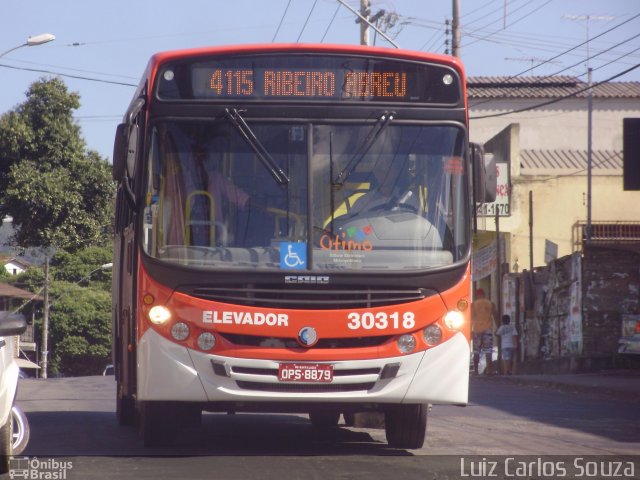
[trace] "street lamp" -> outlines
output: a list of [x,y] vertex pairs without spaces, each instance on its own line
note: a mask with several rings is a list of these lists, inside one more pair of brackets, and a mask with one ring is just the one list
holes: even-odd
[[48,33],[44,33],[37,35],[28,37],[26,42],[10,49],[0,53],[0,58],[13,51],[20,48],[25,47],[36,46],[44,44],[55,40],[55,35]]

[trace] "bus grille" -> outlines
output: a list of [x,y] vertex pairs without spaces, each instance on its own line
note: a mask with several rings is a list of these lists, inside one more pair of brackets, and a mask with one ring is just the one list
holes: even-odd
[[247,390],[282,393],[326,393],[345,392],[366,391],[372,389],[376,383],[374,382],[347,384],[301,384],[269,383],[242,381],[236,381],[239,388]]
[[202,299],[238,305],[258,307],[275,307],[314,310],[335,310],[349,308],[367,308],[401,304],[421,300],[436,292],[424,289],[349,289],[323,288],[319,286],[312,288],[294,285],[280,286],[227,285],[218,287],[202,287],[180,288],[180,292]]
[[[235,345],[244,346],[272,348],[302,348],[294,338],[282,338],[248,335],[225,333],[219,332],[218,334]],[[341,338],[322,338],[311,348],[318,349],[362,348],[379,346],[390,340],[393,336],[373,336],[369,337]]]

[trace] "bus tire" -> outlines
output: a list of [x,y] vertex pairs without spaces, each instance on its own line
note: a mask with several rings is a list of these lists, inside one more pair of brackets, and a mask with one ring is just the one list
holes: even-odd
[[12,437],[12,441],[13,455],[20,455],[25,449],[29,441],[30,435],[30,426],[26,415],[18,405],[14,405],[11,412],[13,418]]
[[132,397],[128,396],[122,396],[118,395],[116,406],[116,414],[118,422],[120,426],[135,426],[137,422],[137,413],[136,408],[135,401]]
[[318,410],[309,412],[309,418],[313,426],[317,428],[327,428],[336,427],[340,418],[340,412],[336,411],[328,410]]
[[156,447],[172,445],[175,441],[178,430],[178,424],[175,415],[173,415],[169,404],[164,402],[150,401],[141,401],[139,404],[139,433],[145,447]]
[[385,412],[385,430],[386,436],[389,446],[394,448],[409,449],[417,449],[423,446],[426,434],[428,404],[409,404],[407,405],[395,405]]

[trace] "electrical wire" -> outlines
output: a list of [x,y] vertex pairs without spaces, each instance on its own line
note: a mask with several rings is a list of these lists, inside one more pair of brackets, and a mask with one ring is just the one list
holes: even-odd
[[[492,0],[490,1],[485,3],[479,7],[469,12],[465,13],[460,16],[460,20],[471,15],[487,7],[493,3],[494,3],[498,0]],[[472,21],[475,22],[475,20]]]
[[[489,27],[497,23],[502,21],[503,23],[507,20],[503,13],[500,18],[491,21],[487,24],[472,31],[471,33],[473,33],[484,30]],[[530,4],[526,2],[509,13],[512,14],[528,6]],[[518,0],[513,0],[507,3],[505,6],[505,8],[513,2]],[[490,13],[494,13],[503,9],[501,7]],[[482,19],[490,15],[485,15]],[[472,23],[474,23],[481,19],[479,19]]]
[[640,17],[640,13],[639,13],[611,28],[575,46],[570,48],[555,56],[512,76],[508,77],[505,82],[520,76],[548,63],[579,48],[596,39],[601,37],[639,17]]
[[[588,60],[591,60],[616,48],[636,38],[640,37],[640,33],[639,33],[605,50],[603,50],[589,57]],[[546,76],[542,78],[542,80],[550,78],[564,72],[577,66],[583,63],[584,59],[578,62]],[[618,59],[623,58],[628,55],[623,55],[622,57],[618,57]],[[616,63],[612,61],[607,64],[607,65],[611,63]],[[602,66],[597,67],[602,69]]]
[[0,68],[7,68],[17,70],[28,71],[33,72],[42,73],[64,77],[72,78],[82,80],[118,85],[135,87],[139,86],[137,84],[100,79],[76,75],[62,73],[48,70],[31,68],[23,67],[18,67],[4,64],[0,64]]
[[305,21],[296,41],[296,43],[298,43],[303,33],[312,14],[317,3],[317,0],[314,0],[314,2],[308,15]]
[[319,43],[323,43],[325,38],[328,33],[330,28],[334,21],[341,6],[342,6],[339,2],[330,21],[330,22],[325,31]]
[[272,44],[274,42],[281,27],[287,12],[291,3],[291,0],[288,0],[288,2],[284,12],[279,23],[275,33],[274,34],[274,35],[271,42]]
[[[549,4],[553,0],[547,0],[547,1],[525,15],[514,21],[509,24],[510,27],[523,20],[527,18],[544,7]],[[490,37],[500,32],[499,31],[495,31],[483,37],[476,39],[468,44],[464,44],[460,47],[464,48],[474,44],[475,43],[485,40]],[[513,13],[521,9],[516,9]],[[526,7],[529,4],[525,4]]]

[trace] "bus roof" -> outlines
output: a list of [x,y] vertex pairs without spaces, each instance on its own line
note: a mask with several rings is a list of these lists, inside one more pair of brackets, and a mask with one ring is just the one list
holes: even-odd
[[161,52],[154,54],[149,61],[147,67],[133,99],[140,97],[148,83],[147,93],[153,91],[152,82],[159,66],[166,62],[185,58],[203,56],[248,54],[277,53],[316,53],[357,55],[387,57],[413,61],[432,62],[446,65],[453,68],[464,78],[464,66],[459,58],[446,55],[393,48],[337,44],[310,44],[291,43],[287,44],[253,44],[214,46]]

